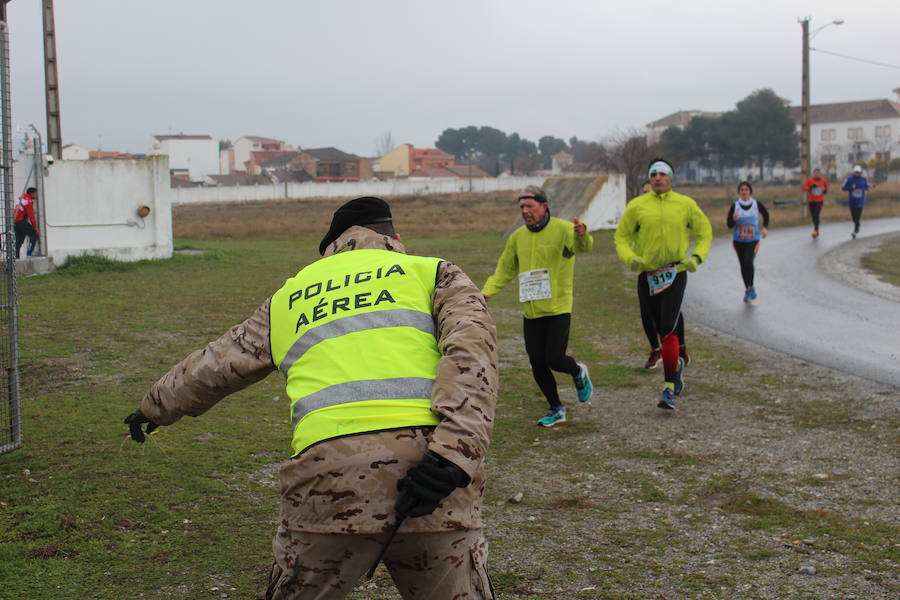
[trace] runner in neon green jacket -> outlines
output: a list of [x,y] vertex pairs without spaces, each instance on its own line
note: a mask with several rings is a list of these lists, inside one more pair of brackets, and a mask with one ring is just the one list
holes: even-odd
[[565,408],[559,397],[553,370],[571,375],[575,384],[579,402],[587,402],[592,396],[592,386],[586,366],[566,354],[571,321],[575,255],[591,250],[594,241],[585,224],[576,218],[571,222],[550,216],[546,193],[538,186],[528,186],[518,199],[519,209],[525,224],[513,232],[507,241],[494,273],[489,277],[482,290],[486,300],[503,289],[511,279],[518,277],[520,302],[524,310],[523,330],[526,349],[534,378],[549,404],[549,413],[537,421],[538,425],[546,427],[565,421]]
[[521,273],[544,268],[549,269],[551,297],[547,299],[522,302],[524,316],[529,319],[571,313],[573,305],[574,255],[592,250],[594,239],[590,234],[576,235],[572,222],[551,216],[546,226],[537,232],[531,232],[525,224],[514,231],[508,238],[495,270],[485,284],[482,293],[489,297],[496,294]]
[[[687,283],[687,271],[693,272],[707,258],[713,237],[710,222],[693,199],[671,190],[675,172],[671,165],[663,159],[656,159],[650,163],[648,171],[651,190],[631,200],[627,206],[614,235],[615,246],[620,259],[634,271],[638,272],[637,294],[641,310],[652,318],[659,337],[665,380],[662,396],[657,405],[665,409],[673,409],[676,403],[675,396],[681,393],[684,386],[683,375],[685,360],[680,356],[681,344],[676,331],[681,314],[681,307]],[[695,247],[691,250],[692,235]]]
[[[681,263],[687,258],[692,233],[696,243],[691,256],[699,258],[698,265],[707,259],[713,235],[709,220],[693,199],[671,190],[660,194],[652,190],[633,199],[629,202],[617,228],[614,239],[616,250],[621,260],[635,271],[652,271],[671,263]],[[685,270],[684,263],[676,267],[679,272]]]

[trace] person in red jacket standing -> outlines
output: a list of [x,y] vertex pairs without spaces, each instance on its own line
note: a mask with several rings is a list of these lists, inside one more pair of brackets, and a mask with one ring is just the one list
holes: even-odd
[[803,185],[802,190],[807,192],[807,199],[814,228],[812,235],[812,239],[817,239],[819,235],[820,214],[824,201],[824,197],[828,190],[828,183],[826,179],[822,177],[819,169],[814,169],[813,174]]
[[21,246],[27,236],[29,240],[29,244],[27,252],[27,256],[32,256],[35,247],[39,237],[36,220],[34,206],[34,202],[37,196],[37,189],[33,187],[29,187],[23,195],[19,197],[15,205],[14,222],[16,258],[20,257]]

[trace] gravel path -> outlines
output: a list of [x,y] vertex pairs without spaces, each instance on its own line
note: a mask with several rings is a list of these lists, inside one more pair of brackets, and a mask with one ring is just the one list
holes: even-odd
[[[572,386],[560,389],[569,409],[568,422],[551,429],[524,429],[523,449],[511,459],[489,454],[485,513],[486,533],[491,543],[490,570],[501,599],[569,598],[674,600],[682,598],[768,600],[798,599],[893,600],[900,598],[900,515],[897,491],[900,487],[900,390],[809,363],[690,322],[687,337],[693,360],[686,370],[686,388],[674,413],[655,408],[662,373],[653,369],[635,386],[597,386],[591,403],[578,406]],[[635,340],[597,337],[590,342],[603,355],[620,357],[604,365],[636,372],[645,355],[628,356]],[[835,273],[858,273],[859,255],[884,241],[873,237],[835,251],[822,258]],[[520,334],[509,330],[500,345],[503,368],[528,367]],[[385,571],[351,597],[355,600],[399,599]],[[530,398],[507,399],[503,410],[525,419],[538,415],[543,402],[536,391]],[[883,287],[879,280],[864,276],[853,283],[874,290]]]

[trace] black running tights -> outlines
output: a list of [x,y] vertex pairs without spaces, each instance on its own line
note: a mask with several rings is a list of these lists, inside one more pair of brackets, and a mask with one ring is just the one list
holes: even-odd
[[560,372],[566,373],[574,377],[580,373],[580,368],[574,359],[566,354],[571,320],[571,313],[523,320],[523,326],[525,345],[534,378],[549,404],[551,408],[562,405],[559,399],[556,381],[551,369]]
[[[641,319],[643,328],[651,349],[660,349],[660,336],[656,328],[649,306],[649,296],[639,294],[638,296]],[[684,333],[684,322],[683,315],[679,313],[678,319],[675,330],[681,346],[685,346]],[[642,273],[638,275],[638,286],[640,286],[640,279],[644,279],[646,285],[646,274]]]
[[659,294],[650,297],[646,275],[642,274],[638,279],[637,290],[640,305],[643,313],[646,305],[646,311],[651,319],[660,339],[681,329],[682,335],[677,336],[682,344],[683,330],[683,317],[680,312],[687,281],[687,272],[679,272],[671,286]]
[[860,227],[860,223],[861,215],[863,211],[863,206],[850,206],[849,208],[854,225],[854,232],[859,234]]
[[820,216],[822,208],[823,202],[809,202],[808,204],[810,213],[814,227],[814,231],[819,231],[820,221]]
[[759,245],[758,241],[743,242],[739,241],[733,241],[733,246],[739,260],[742,278],[746,288],[753,287],[755,270],[754,261]]

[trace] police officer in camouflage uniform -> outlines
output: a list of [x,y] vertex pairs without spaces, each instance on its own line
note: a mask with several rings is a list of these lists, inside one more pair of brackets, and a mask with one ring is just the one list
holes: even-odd
[[253,384],[278,368],[285,375],[292,420],[292,458],[281,466],[280,522],[273,544],[275,560],[263,598],[275,600],[344,599],[375,559],[401,513],[406,515],[383,560],[404,599],[495,598],[486,570],[487,544],[482,534],[481,507],[485,482],[483,461],[492,430],[498,385],[496,331],[479,290],[457,265],[438,259],[407,255],[393,228],[389,206],[379,198],[363,197],[340,206],[319,249],[323,258],[305,267],[259,307],[251,317],[172,368],[147,392],[138,409],[127,418],[133,440],[143,442],[145,433],[187,415],[199,416],[227,395]]

